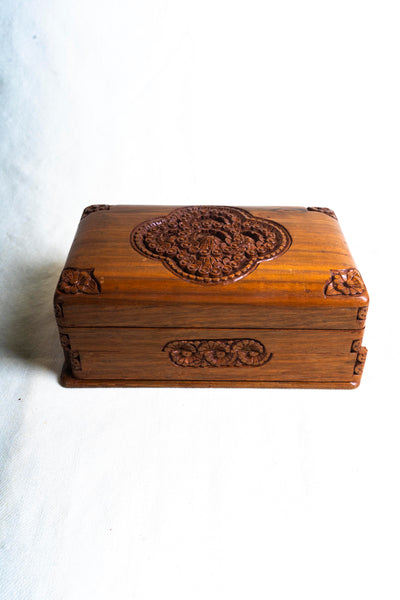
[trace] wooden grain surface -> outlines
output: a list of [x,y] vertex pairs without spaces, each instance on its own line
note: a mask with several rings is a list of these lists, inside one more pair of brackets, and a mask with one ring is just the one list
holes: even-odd
[[267,381],[247,380],[234,381],[228,380],[214,380],[210,378],[202,380],[167,380],[155,379],[151,380],[141,379],[112,379],[108,378],[90,379],[78,379],[73,376],[70,367],[69,362],[65,362],[62,371],[60,378],[61,385],[68,388],[93,388],[102,387],[106,388],[123,387],[151,387],[162,388],[167,387],[190,388],[274,388],[309,389],[333,389],[348,390],[357,388],[360,383],[360,376],[354,375],[351,381],[330,381],[326,382],[320,381],[275,381],[271,380]]
[[307,330],[255,329],[235,328],[226,329],[215,328],[129,328],[108,327],[99,331],[95,328],[74,328],[60,330],[69,335],[71,347],[83,351],[100,351],[120,354],[131,353],[141,354],[146,350],[156,355],[160,348],[162,349],[166,343],[176,340],[204,339],[255,338],[261,342],[272,352],[276,353],[311,354],[309,353],[345,355],[350,352],[354,340],[362,341],[363,331],[358,329],[350,330],[335,330],[329,331]]
[[[63,330],[63,335],[67,335],[70,349],[79,355],[79,362],[72,372],[77,379],[127,379],[184,381],[189,379],[195,381],[210,379],[217,381],[303,381],[326,382],[352,380],[357,356],[355,345],[361,346],[363,332],[359,330],[341,330],[327,331],[294,330],[290,331],[261,329],[257,330],[237,329],[148,329],[144,328],[132,329],[106,328],[100,332],[92,328],[76,329]],[[226,341],[230,339],[250,339],[262,344],[271,358],[262,366],[179,366],[172,361],[167,346],[171,342],[199,340],[210,342]]]
[[228,326],[334,328],[357,328],[357,308],[368,305],[368,294],[326,296],[324,290],[331,277],[331,270],[356,268],[337,220],[326,214],[299,207],[247,207],[253,215],[278,222],[288,230],[292,239],[291,247],[281,256],[259,264],[255,270],[241,280],[224,285],[201,285],[182,280],[164,267],[160,261],[143,255],[133,249],[130,242],[131,230],[143,221],[160,217],[172,211],[175,206],[111,206],[109,210],[93,212],[81,220],[65,266],[92,270],[102,293],[90,295],[82,293],[72,294],[56,292],[55,303],[63,305],[63,326],[155,326]]
[[[88,209],[81,220],[54,297],[56,315],[67,360],[61,382],[67,386],[145,386],[320,387],[350,389],[359,385],[365,354],[359,354],[369,298],[337,221],[330,213],[298,207],[246,207],[255,218],[267,219],[280,224],[291,238],[280,255],[263,261],[236,281],[224,282],[189,281],[186,273],[178,274],[164,262],[135,249],[133,231],[142,231],[145,220],[157,223],[178,207],[171,206],[119,206]],[[254,340],[264,346],[268,360],[258,365],[237,362],[212,366],[204,359],[200,366],[178,364],[166,348],[171,343],[199,340],[228,340],[228,346],[234,340]],[[204,248],[212,247],[212,240],[206,238]]]
[[287,353],[274,354],[271,360],[263,366],[257,367],[191,368],[183,368],[173,364],[165,353],[156,358],[149,352],[127,352],[116,357],[107,352],[90,351],[80,351],[81,371],[72,369],[74,377],[87,379],[104,378],[129,379],[199,380],[206,379],[235,381],[236,380],[261,381],[272,380],[289,381],[293,380],[302,381],[348,381],[352,378],[354,367],[355,357],[350,355],[344,356],[309,354],[302,355]]
[[84,327],[89,325],[93,327],[154,327],[217,327],[277,328],[316,329],[352,329],[364,327],[364,321],[357,318],[358,311],[356,307],[330,307],[317,309],[306,305],[296,306],[256,306],[249,304],[197,304],[165,303],[160,292],[160,301],[141,305],[134,300],[126,302],[117,301],[106,305],[102,302],[91,298],[86,301],[80,297],[74,304],[65,304],[63,310],[65,316],[58,321],[62,327]]

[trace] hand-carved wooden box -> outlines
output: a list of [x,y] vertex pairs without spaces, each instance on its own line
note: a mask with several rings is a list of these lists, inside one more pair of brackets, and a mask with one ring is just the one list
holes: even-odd
[[174,386],[352,388],[359,384],[367,352],[362,344],[369,294],[350,254],[334,212],[326,208],[193,206],[186,207],[97,205],[85,208],[64,269],[61,274],[54,297],[55,313],[66,358],[61,379],[62,385],[75,387],[116,386]]

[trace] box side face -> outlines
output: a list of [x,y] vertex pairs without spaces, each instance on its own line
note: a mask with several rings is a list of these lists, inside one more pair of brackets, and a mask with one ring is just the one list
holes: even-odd
[[298,207],[250,207],[245,209],[222,207],[125,206],[120,205],[86,210],[81,220],[55,294],[56,313],[62,326],[172,327],[263,327],[337,329],[363,328],[368,302],[368,295],[345,241],[337,220],[329,213]]

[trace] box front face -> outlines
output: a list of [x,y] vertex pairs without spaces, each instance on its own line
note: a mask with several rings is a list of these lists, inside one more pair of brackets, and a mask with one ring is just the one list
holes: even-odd
[[75,378],[81,380],[201,381],[240,382],[357,382],[363,362],[361,342],[368,301],[368,295],[334,216],[319,209],[260,207],[245,209],[222,207],[186,207],[112,206],[85,211],[55,294],[55,309],[65,351]]
[[224,381],[310,381],[335,382],[352,381],[362,342],[362,330],[320,332],[308,330],[271,330],[239,329],[235,330],[217,329],[151,329],[109,328],[102,330],[90,328],[77,328],[62,332],[64,343],[71,352],[73,375],[79,379],[127,379],[179,381],[208,379]]

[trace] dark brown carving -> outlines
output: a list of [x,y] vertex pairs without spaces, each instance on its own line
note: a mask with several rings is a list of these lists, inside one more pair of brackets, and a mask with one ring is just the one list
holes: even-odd
[[362,374],[367,355],[367,348],[365,347],[361,347],[361,348],[357,355],[354,370],[354,374],[358,375]]
[[360,307],[358,310],[357,316],[357,320],[365,320],[367,316],[368,308],[369,307]]
[[352,342],[351,351],[352,352],[356,352],[358,353],[361,349],[362,340],[361,339],[357,339]]
[[198,340],[180,340],[168,342],[162,350],[169,350],[169,357],[174,364],[181,367],[254,367],[263,365],[270,360],[272,354],[266,352],[264,345],[260,342],[254,339],[202,339]]
[[325,214],[337,220],[337,217],[335,213],[331,209],[324,207],[308,207],[307,210],[312,211],[320,212]]
[[91,205],[85,208],[82,214],[81,219],[81,220],[88,216],[90,214],[94,212],[106,210],[110,210],[110,205],[103,204],[99,204],[97,205]]
[[100,293],[100,284],[94,276],[94,269],[77,269],[72,267],[70,268],[65,268],[62,272],[58,285],[58,290],[65,294],[75,294],[79,293],[86,294],[96,294]]
[[76,370],[81,370],[81,365],[79,352],[77,351],[70,351],[69,354],[70,363],[73,370],[78,371]]
[[325,296],[340,295],[345,295],[356,296],[361,294],[366,291],[364,283],[358,270],[353,268],[348,269],[336,270],[331,270],[331,278],[327,283],[325,287]]
[[291,238],[287,230],[281,225],[267,219],[254,217],[251,213],[243,209],[217,206],[194,206],[175,210],[168,215],[155,220],[144,221],[131,232],[131,243],[134,249],[146,256],[161,260],[164,266],[178,276],[194,283],[209,284],[219,284],[230,283],[246,276],[254,270],[260,262],[270,260],[280,255],[290,247]]
[[60,335],[60,339],[61,345],[64,349],[65,350],[70,350],[71,348],[69,335],[61,333]]
[[64,317],[62,304],[55,304],[54,307],[55,316],[57,321],[60,319],[61,319]]

